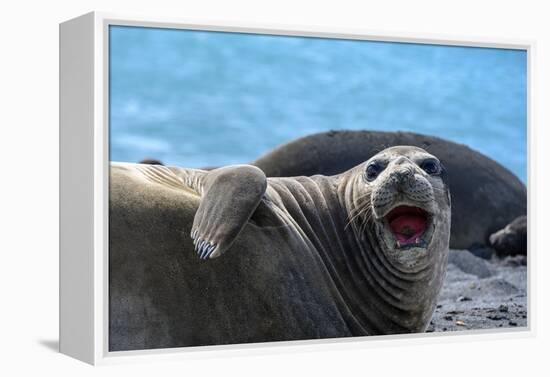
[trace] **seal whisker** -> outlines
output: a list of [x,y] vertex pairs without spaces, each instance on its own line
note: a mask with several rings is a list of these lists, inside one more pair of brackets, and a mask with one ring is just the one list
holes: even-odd
[[360,230],[360,234],[363,234],[365,232],[367,225],[367,224],[371,223],[372,217],[372,212],[368,213],[366,218],[364,220],[363,225]]
[[359,206],[351,210],[350,211],[348,218],[351,220],[355,219],[357,216],[361,215],[362,212],[366,211],[366,207],[371,206],[368,204]]
[[368,200],[364,200],[363,203],[355,203],[359,204],[351,211],[349,217],[348,215],[349,220],[344,229],[345,229],[354,221],[362,219],[363,221],[359,222],[359,226],[360,225],[367,220],[371,218],[372,214],[372,209],[370,197],[369,196]]
[[370,190],[369,191],[363,194],[356,198],[354,199],[357,201],[358,201],[362,200],[366,198],[370,198],[370,197],[372,193]]
[[356,217],[361,214],[361,212],[365,211],[366,210],[365,208],[369,206],[367,203],[355,203],[355,207],[351,209],[349,214],[348,218],[352,218],[350,220],[354,219]]

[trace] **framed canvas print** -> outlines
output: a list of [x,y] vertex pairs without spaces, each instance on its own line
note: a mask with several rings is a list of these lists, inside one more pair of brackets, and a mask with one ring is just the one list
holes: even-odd
[[227,24],[205,25],[169,20],[91,13],[60,25],[60,351],[93,364],[166,354],[182,355],[191,350],[247,349],[251,347],[346,342],[392,341],[441,335],[524,334],[531,332],[528,237],[530,42],[433,39],[415,35],[387,35],[341,30],[291,29]]

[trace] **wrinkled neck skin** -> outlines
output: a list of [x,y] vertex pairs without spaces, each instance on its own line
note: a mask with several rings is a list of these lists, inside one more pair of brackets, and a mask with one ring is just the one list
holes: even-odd
[[[353,276],[355,286],[365,293],[360,297],[364,302],[354,304],[368,309],[368,315],[360,313],[356,316],[368,334],[423,332],[428,325],[436,305],[438,295],[441,288],[446,270],[450,229],[450,212],[448,208],[436,209],[434,214],[435,226],[434,235],[425,253],[416,256],[413,264],[410,259],[401,260],[391,253],[377,235],[378,230],[371,215],[365,224],[360,221],[352,221],[346,229],[347,239],[345,250],[350,263],[354,263],[361,274]],[[338,182],[337,189],[339,201],[347,214],[353,214],[355,209],[365,198],[364,184],[361,172],[363,165],[336,177]],[[439,203],[444,203],[444,197],[439,197]],[[401,253],[409,253],[407,249]]]

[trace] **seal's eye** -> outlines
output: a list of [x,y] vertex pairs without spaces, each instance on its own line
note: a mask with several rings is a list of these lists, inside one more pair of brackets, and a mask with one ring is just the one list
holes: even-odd
[[441,167],[439,161],[433,159],[429,159],[422,162],[421,167],[425,172],[431,175],[436,175],[440,173],[441,171]]
[[378,176],[380,172],[384,170],[384,166],[379,162],[377,161],[373,161],[367,166],[365,175],[367,180],[369,181],[373,181]]

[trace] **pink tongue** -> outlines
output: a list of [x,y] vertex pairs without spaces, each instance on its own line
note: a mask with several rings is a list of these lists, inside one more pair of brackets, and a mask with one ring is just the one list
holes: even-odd
[[412,243],[425,232],[426,228],[426,219],[421,216],[410,215],[404,214],[393,219],[390,224],[391,229],[398,241],[402,243]]

